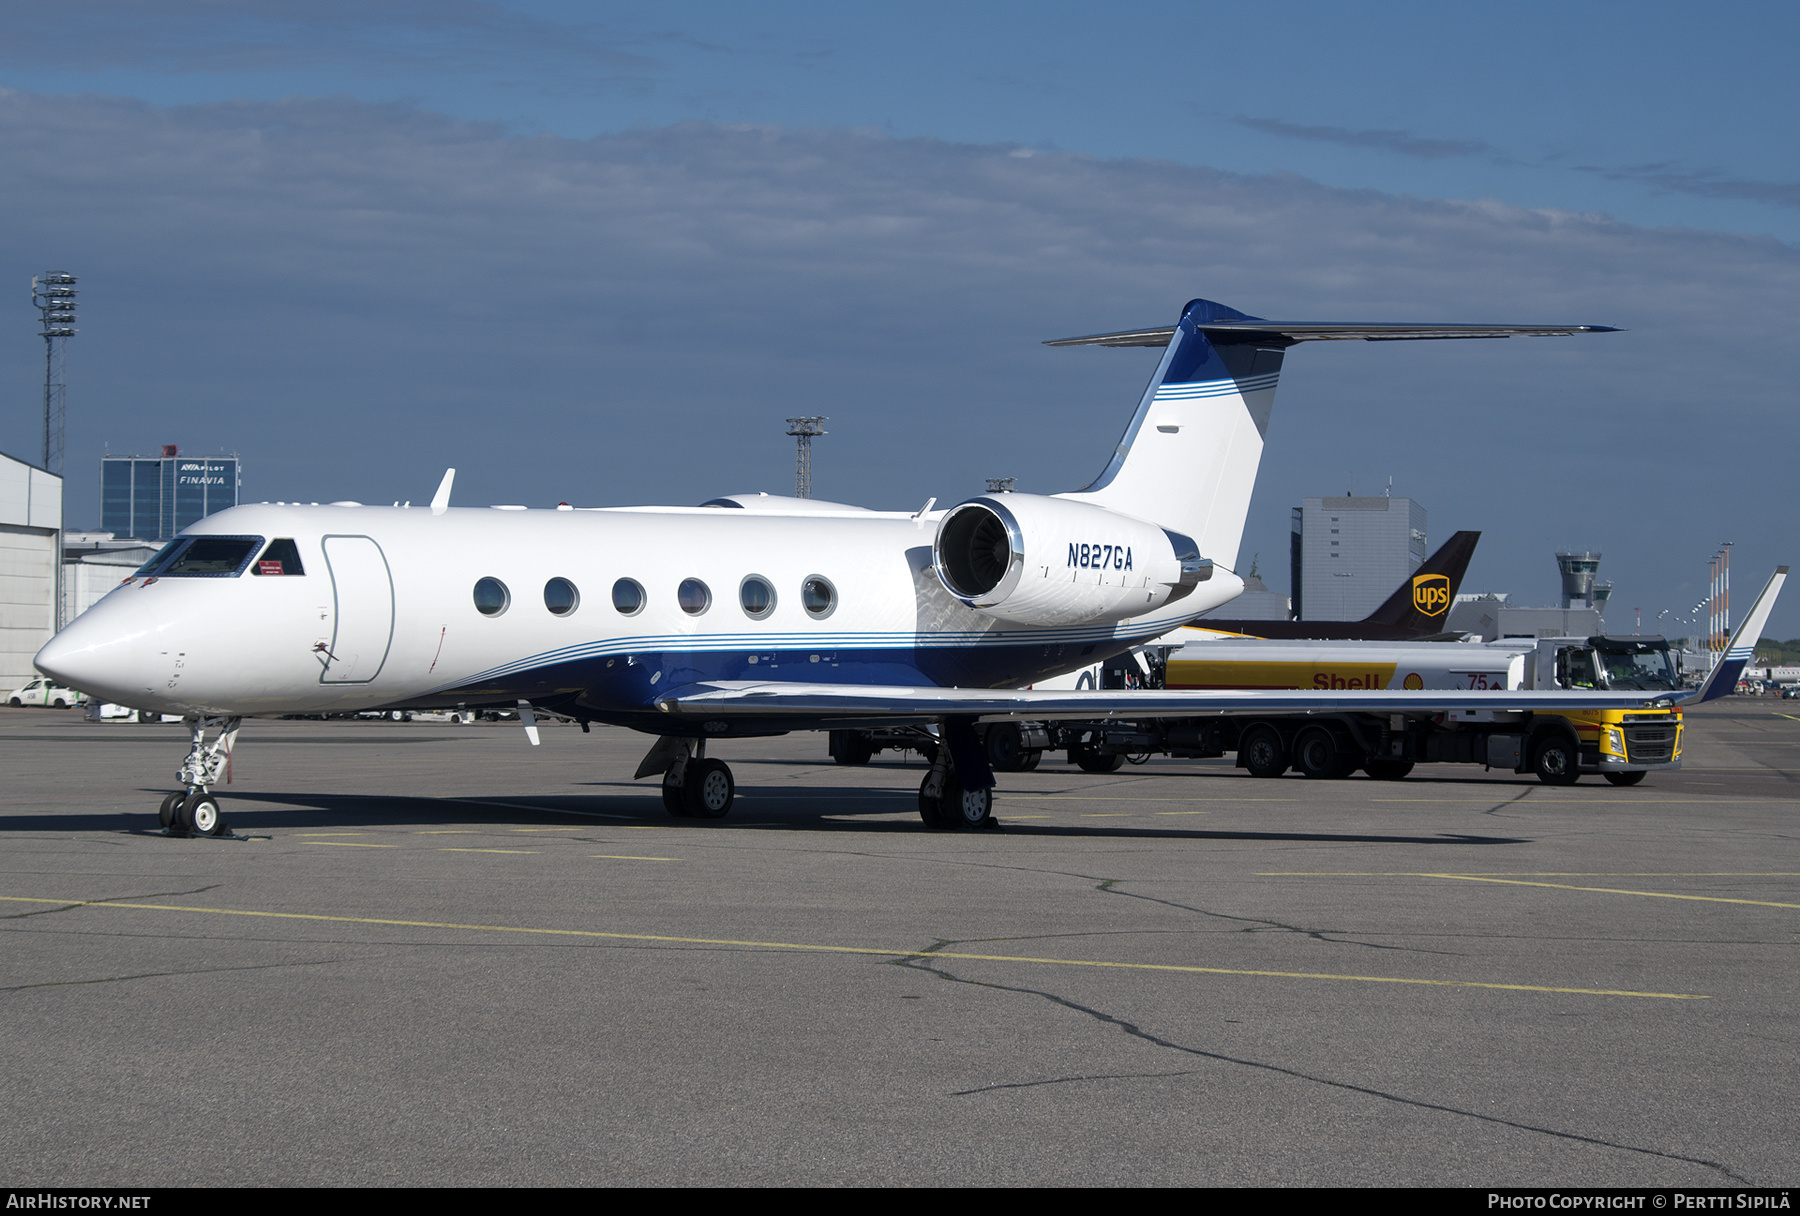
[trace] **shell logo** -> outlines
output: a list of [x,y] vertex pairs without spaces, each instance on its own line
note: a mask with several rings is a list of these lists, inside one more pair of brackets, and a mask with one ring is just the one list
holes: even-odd
[[1403,683],[1403,688],[1409,690],[1422,690],[1424,686],[1423,678],[1417,672],[1406,674]]

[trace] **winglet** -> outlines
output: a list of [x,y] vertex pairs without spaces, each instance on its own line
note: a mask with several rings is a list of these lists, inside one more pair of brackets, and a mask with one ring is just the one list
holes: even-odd
[[448,507],[453,483],[456,471],[454,467],[447,469],[430,505],[434,514],[442,514]]
[[1742,623],[1730,638],[1724,656],[1690,703],[1697,704],[1719,698],[1734,692],[1740,675],[1753,656],[1756,646],[1790,568],[1784,565],[1779,567],[1770,578]]

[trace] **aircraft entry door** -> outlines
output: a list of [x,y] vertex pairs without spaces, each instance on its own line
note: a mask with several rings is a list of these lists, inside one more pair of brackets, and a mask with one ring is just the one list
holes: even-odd
[[366,536],[328,536],[323,539],[323,548],[332,581],[334,604],[333,634],[320,683],[368,683],[377,677],[386,660],[394,628],[394,594],[390,571],[378,543]]

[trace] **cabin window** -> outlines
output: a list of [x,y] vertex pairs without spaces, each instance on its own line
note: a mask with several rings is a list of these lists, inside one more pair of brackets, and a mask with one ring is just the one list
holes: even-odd
[[740,603],[747,616],[759,620],[766,618],[773,612],[776,604],[776,592],[771,583],[760,575],[749,575],[740,583]]
[[259,576],[298,576],[305,574],[295,541],[290,538],[279,538],[272,541],[253,566],[252,573]]
[[264,543],[261,536],[200,536],[186,538],[180,549],[172,552],[158,569],[151,571],[158,577],[237,577]]
[[837,604],[837,593],[833,584],[822,576],[815,575],[806,577],[802,586],[802,604],[806,612],[816,619],[823,619],[833,612]]
[[711,593],[706,584],[696,578],[683,579],[678,588],[677,600],[682,611],[695,616],[703,614],[711,607]]
[[574,612],[578,606],[580,598],[578,590],[573,583],[566,579],[558,577],[548,581],[545,585],[543,594],[546,607],[553,615],[565,616]]
[[475,607],[484,616],[494,617],[504,613],[510,605],[510,593],[504,583],[494,577],[483,577],[474,585],[473,596]]
[[641,611],[645,604],[645,594],[641,585],[630,578],[621,578],[615,582],[612,591],[612,601],[617,611],[624,615],[634,615]]

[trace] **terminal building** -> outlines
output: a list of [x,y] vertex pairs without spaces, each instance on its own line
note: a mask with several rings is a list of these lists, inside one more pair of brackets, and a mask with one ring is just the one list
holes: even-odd
[[1311,621],[1357,621],[1369,615],[1418,569],[1427,556],[1427,514],[1423,506],[1405,497],[1310,497],[1292,511],[1290,562],[1293,619]]
[[164,445],[161,456],[104,456],[102,463],[102,529],[115,537],[164,542],[200,519],[237,504],[242,474],[237,454],[202,457],[181,457],[175,445]]

